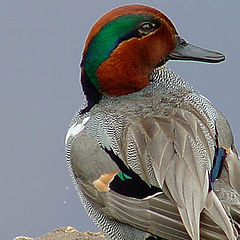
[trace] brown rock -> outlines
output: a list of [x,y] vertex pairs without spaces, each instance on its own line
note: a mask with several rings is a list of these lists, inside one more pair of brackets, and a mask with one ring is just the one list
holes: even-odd
[[66,227],[62,227],[54,230],[50,233],[48,233],[45,235],[41,237],[37,238],[33,238],[22,236],[17,237],[12,240],[106,240],[106,239],[103,234],[99,233],[95,233],[87,232],[83,233],[79,232],[74,228],[70,226]]

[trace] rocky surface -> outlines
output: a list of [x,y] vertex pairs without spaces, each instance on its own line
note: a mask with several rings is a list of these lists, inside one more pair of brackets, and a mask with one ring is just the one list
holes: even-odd
[[33,238],[24,236],[20,236],[13,239],[14,240],[106,240],[106,239],[103,234],[99,233],[95,233],[87,232],[83,233],[79,232],[74,228],[70,226],[66,227],[64,227],[53,230],[51,233],[47,233],[47,234],[41,237],[37,238]]

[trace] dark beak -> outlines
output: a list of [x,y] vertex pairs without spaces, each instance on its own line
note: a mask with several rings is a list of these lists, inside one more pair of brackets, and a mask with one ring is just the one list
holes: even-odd
[[198,47],[186,42],[184,39],[177,35],[176,36],[176,44],[175,48],[172,53],[168,56],[169,60],[175,60],[192,61],[196,61],[212,63],[217,63],[225,60],[225,56],[223,54],[213,51]]

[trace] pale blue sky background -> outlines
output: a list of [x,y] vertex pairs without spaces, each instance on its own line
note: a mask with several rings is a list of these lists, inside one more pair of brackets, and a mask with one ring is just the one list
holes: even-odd
[[[11,239],[18,235],[37,237],[57,227],[71,225],[82,231],[90,230],[95,231],[95,227],[88,219],[76,194],[67,170],[64,153],[64,136],[69,123],[74,113],[82,103],[83,95],[78,82],[80,56],[86,35],[94,22],[99,16],[114,7],[135,1],[117,0],[88,1],[72,0],[0,0],[0,109],[0,142],[1,156],[0,179],[0,239]],[[181,36],[193,43],[208,48],[223,52],[227,58],[225,62],[217,65],[194,63],[168,63],[169,67],[193,85],[204,95],[208,98],[228,117],[235,135],[237,148],[239,149],[240,138],[239,123],[240,119],[239,106],[239,78],[240,30],[239,25],[240,1],[218,0],[152,0],[146,1],[138,0],[137,2],[151,5],[165,12],[175,24]]]

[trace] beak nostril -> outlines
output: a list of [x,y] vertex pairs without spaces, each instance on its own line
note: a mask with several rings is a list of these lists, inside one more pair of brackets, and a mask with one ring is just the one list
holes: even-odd
[[179,44],[182,46],[187,46],[188,44],[184,39],[179,36],[178,35]]
[[182,46],[187,46],[188,44],[184,39],[181,43]]

